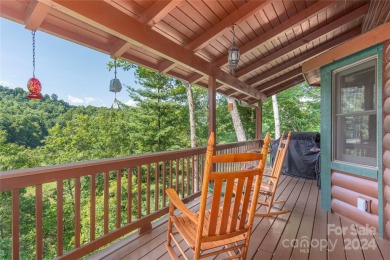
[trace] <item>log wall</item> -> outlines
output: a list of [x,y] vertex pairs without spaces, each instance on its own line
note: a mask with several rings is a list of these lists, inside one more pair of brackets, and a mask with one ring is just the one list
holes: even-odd
[[[331,179],[331,197],[332,195],[331,205],[333,212],[346,217],[363,225],[369,224],[368,225],[378,230],[378,182],[375,180],[368,179],[344,173],[333,171]],[[358,197],[371,201],[369,212],[360,211],[357,207],[357,203]]]
[[384,101],[383,106],[383,186],[384,226],[384,236],[390,239],[390,42],[389,40],[384,43],[383,66],[383,87],[384,85],[383,97]]

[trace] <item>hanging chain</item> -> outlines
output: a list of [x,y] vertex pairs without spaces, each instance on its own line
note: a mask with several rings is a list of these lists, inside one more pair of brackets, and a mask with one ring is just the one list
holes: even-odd
[[233,44],[235,44],[235,28],[236,24],[234,24],[232,25],[233,39]]
[[117,59],[114,59],[114,75],[116,80],[117,76],[116,78],[117,73],[117,69],[116,71],[117,67],[117,62],[116,64]]
[[33,58],[33,78],[35,78],[35,32],[37,31],[33,30],[32,33],[32,42],[33,52],[32,50]]

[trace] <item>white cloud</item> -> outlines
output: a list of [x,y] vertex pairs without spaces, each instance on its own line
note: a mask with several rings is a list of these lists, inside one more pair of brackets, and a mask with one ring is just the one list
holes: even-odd
[[87,97],[83,98],[79,97],[76,97],[69,95],[67,97],[70,103],[73,104],[79,104],[86,105],[92,103],[99,103],[103,104],[105,102],[101,99],[92,97]]
[[0,85],[5,87],[14,88],[14,85],[10,82],[6,80],[0,80]]
[[76,104],[83,104],[85,102],[84,99],[76,97],[74,97],[70,95],[67,96],[70,102]]
[[125,103],[126,105],[131,106],[136,106],[136,102],[133,100],[131,99],[126,102]]
[[90,103],[96,100],[95,98],[91,97],[88,97],[84,98],[84,100],[85,103]]

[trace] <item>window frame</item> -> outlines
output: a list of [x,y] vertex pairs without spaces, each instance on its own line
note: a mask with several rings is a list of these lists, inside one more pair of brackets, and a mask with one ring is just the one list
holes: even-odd
[[[336,159],[337,150],[338,151],[342,150],[342,146],[338,146],[337,140],[341,140],[342,131],[337,132],[336,126],[338,126],[337,121],[338,117],[343,116],[353,116],[376,115],[376,122],[378,122],[378,118],[380,110],[379,104],[380,100],[378,88],[378,73],[379,63],[378,53],[352,63],[339,67],[336,69],[332,70],[331,76],[332,92],[333,94],[331,98],[332,107],[331,118],[332,121],[331,132],[333,142],[331,146],[332,155],[332,162],[350,165],[356,165],[373,169],[378,169],[379,161],[379,157],[377,149],[379,141],[378,134],[379,126],[377,123],[376,131],[376,138],[375,142],[376,158],[344,154],[340,157]],[[355,112],[341,113],[337,113],[341,100],[340,89],[336,85],[338,78],[335,76],[339,73],[366,63],[374,61],[375,68],[374,77],[375,82],[373,87],[375,102],[375,110],[367,110]],[[367,68],[371,66],[373,65],[368,65]]]

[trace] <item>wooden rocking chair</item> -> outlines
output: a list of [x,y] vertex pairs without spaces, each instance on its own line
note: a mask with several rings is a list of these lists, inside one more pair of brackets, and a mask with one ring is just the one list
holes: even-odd
[[[283,131],[276,154],[273,166],[272,168],[266,168],[263,177],[268,177],[268,181],[262,183],[260,189],[259,195],[265,198],[262,200],[258,201],[258,203],[267,207],[267,213],[256,213],[255,216],[275,216],[288,213],[288,212],[292,211],[288,209],[281,210],[273,205],[276,204],[282,204],[286,201],[279,201],[275,200],[275,196],[279,180],[282,170],[283,165],[287,151],[292,132],[290,130],[286,139]],[[276,211],[271,211],[273,209]]]
[[[186,259],[185,250],[180,246],[180,242],[177,238],[178,234],[182,237],[193,253],[192,259],[198,259],[226,252],[231,256],[226,259],[246,258],[255,210],[257,204],[250,201],[256,201],[260,187],[262,176],[265,167],[268,145],[270,141],[269,134],[265,137],[262,153],[247,153],[235,154],[213,155],[214,143],[214,133],[211,133],[208,143],[203,181],[200,202],[200,210],[196,213],[191,212],[180,199],[174,189],[167,189],[166,192],[170,200],[168,228],[167,249],[173,260],[179,258],[171,244],[172,240],[176,245],[182,256]],[[222,163],[240,163],[246,161],[259,161],[258,166],[254,169],[223,172],[212,172],[213,164]],[[209,206],[207,200],[210,181],[214,183],[211,200]],[[178,209],[183,213],[180,215],[174,215],[174,208]],[[252,194],[252,187],[254,187],[254,191]],[[173,233],[173,227],[176,229]]]

